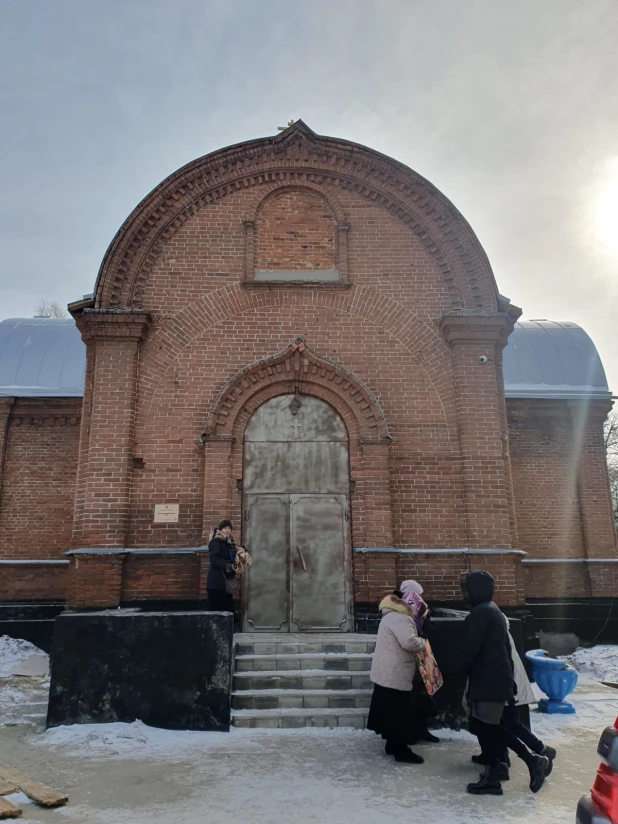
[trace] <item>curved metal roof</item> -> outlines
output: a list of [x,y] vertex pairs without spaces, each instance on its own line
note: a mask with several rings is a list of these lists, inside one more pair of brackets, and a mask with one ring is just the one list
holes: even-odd
[[21,397],[79,397],[83,395],[86,349],[73,319],[37,318],[12,318],[0,322],[0,396]]
[[586,332],[576,324],[569,322],[557,322],[546,320],[532,320],[517,322],[504,351],[503,362],[506,398],[570,399],[585,398],[611,398],[601,359],[593,342]]
[[[505,394],[507,398],[569,399],[611,397],[602,363],[594,343],[583,329],[574,323],[540,320],[517,322],[504,351]],[[73,319],[29,318],[0,321],[0,396],[25,397],[78,397],[83,395],[86,349]]]

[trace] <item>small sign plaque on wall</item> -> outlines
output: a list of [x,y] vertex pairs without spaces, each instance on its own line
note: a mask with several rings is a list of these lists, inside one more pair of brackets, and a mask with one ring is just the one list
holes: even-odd
[[154,511],[154,523],[178,523],[179,519],[179,504],[155,504]]

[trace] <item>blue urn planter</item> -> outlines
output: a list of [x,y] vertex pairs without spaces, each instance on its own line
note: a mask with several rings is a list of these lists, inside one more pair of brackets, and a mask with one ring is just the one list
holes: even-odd
[[526,658],[531,662],[533,679],[539,687],[549,698],[539,700],[539,711],[551,714],[575,714],[575,708],[571,703],[563,700],[574,691],[579,675],[563,661],[547,657],[547,653],[543,650],[533,650],[526,653]]

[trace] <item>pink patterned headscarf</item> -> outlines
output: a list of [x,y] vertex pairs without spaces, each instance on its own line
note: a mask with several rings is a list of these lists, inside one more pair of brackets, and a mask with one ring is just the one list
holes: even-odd
[[[422,587],[415,582],[409,582],[407,581],[402,584],[402,598],[412,609],[414,619],[419,632],[422,630],[424,622],[428,612],[428,606],[418,591],[419,588],[422,594]],[[414,588],[410,587],[405,584],[417,584]]]

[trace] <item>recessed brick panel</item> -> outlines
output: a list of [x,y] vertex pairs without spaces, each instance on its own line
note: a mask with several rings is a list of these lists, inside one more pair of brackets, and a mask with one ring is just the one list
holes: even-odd
[[262,270],[323,270],[336,268],[336,222],[330,206],[323,196],[309,189],[292,189],[274,193],[261,204],[255,223],[255,242],[256,246],[255,269]]

